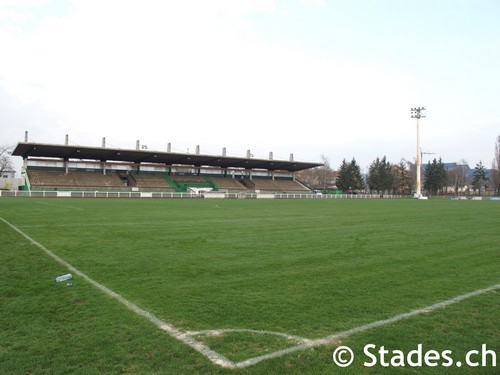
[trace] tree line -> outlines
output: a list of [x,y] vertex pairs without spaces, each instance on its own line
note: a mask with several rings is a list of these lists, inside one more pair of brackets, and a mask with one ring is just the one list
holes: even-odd
[[[394,194],[409,195],[413,193],[416,185],[416,165],[403,159],[398,164],[390,163],[385,156],[381,158],[377,157],[369,166],[367,174],[363,175],[360,167],[355,158],[350,161],[343,160],[338,170],[334,171],[326,157],[322,156],[323,166],[312,170],[300,172],[298,178],[310,186],[322,190],[339,190],[345,193],[367,192],[381,194]],[[435,158],[422,166],[422,174],[423,190],[429,195],[434,195],[451,193],[458,195],[470,193],[475,194],[483,194],[488,190],[496,194],[500,194],[500,137],[498,135],[495,146],[495,157],[490,175],[481,161],[474,167],[472,178],[468,178],[467,174],[469,167],[465,161],[456,164],[451,168],[447,168],[440,158]]]

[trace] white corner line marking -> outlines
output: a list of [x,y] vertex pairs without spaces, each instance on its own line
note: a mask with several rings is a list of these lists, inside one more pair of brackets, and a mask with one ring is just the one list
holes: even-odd
[[220,354],[214,351],[188,334],[182,332],[172,325],[158,318],[152,314],[129,301],[117,293],[94,280],[55,254],[12,224],[0,217],[2,221],[43,251],[49,256],[75,274],[81,277],[87,281],[92,285],[103,292],[107,295],[119,301],[129,309],[139,315],[144,317],[153,323],[159,328],[165,331],[171,336],[188,345],[206,357],[214,363],[222,367],[229,368],[234,368],[235,364]]
[[300,336],[292,335],[284,333],[265,330],[247,329],[228,328],[224,329],[203,330],[199,331],[190,331],[186,333],[193,336],[216,336],[221,335],[225,333],[249,333],[265,335],[272,335],[282,337],[288,340],[296,341],[302,343],[309,342],[312,340]]
[[411,311],[407,313],[400,314],[390,318],[381,320],[366,324],[344,331],[318,339],[311,340],[307,342],[299,344],[295,346],[264,355],[248,359],[234,364],[239,368],[245,368],[256,364],[262,361],[283,356],[287,354],[333,343],[340,339],[348,337],[354,334],[366,331],[370,329],[387,325],[425,313],[428,313],[448,306],[457,303],[466,299],[500,289],[500,283],[487,288],[478,290],[465,294],[422,308]]
[[[264,331],[245,329],[228,329],[182,332],[170,324],[163,321],[147,311],[142,309],[115,292],[94,280],[52,252],[12,224],[0,217],[0,220],[9,226],[69,270],[78,275],[109,296],[114,298],[123,304],[130,310],[154,323],[157,327],[165,331],[171,336],[186,344],[206,357],[215,364],[227,368],[246,368],[263,361],[283,356],[294,352],[301,351],[320,346],[331,344],[341,339],[370,329],[387,325],[422,314],[434,311],[462,301],[466,299],[500,289],[500,284],[481,289],[421,308],[386,319],[376,321],[318,339],[306,339],[301,337],[268,331]],[[302,340],[300,344],[268,354],[251,358],[235,363],[195,339],[192,335],[204,335],[219,332],[246,332],[278,335],[289,339]]]

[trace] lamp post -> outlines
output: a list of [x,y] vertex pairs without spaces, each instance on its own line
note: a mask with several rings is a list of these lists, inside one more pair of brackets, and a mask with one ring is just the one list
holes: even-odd
[[422,157],[420,142],[420,118],[427,116],[421,112],[425,111],[425,107],[416,107],[411,109],[411,118],[417,118],[417,150],[416,173],[416,189],[415,198],[420,198],[422,195],[421,190],[422,192],[421,183],[421,155]]

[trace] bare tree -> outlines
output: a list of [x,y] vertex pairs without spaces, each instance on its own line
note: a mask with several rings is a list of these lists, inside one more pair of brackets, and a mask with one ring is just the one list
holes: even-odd
[[495,145],[495,156],[493,161],[491,177],[491,183],[493,188],[495,192],[495,194],[500,194],[500,135],[499,135],[496,140]]
[[328,159],[325,155],[321,155],[321,159],[323,164],[323,166],[319,167],[318,171],[319,173],[319,186],[324,189],[327,189],[329,182],[331,174],[331,169],[330,164]]
[[13,170],[13,166],[12,162],[10,158],[10,154],[12,149],[12,147],[0,147],[0,176],[4,174],[5,172]]
[[462,192],[467,184],[467,172],[468,168],[467,161],[463,160],[459,163],[457,163],[456,167],[452,168],[453,169],[448,170],[447,174],[448,182],[448,186],[452,186],[455,194],[458,195]]
[[395,177],[395,184],[394,188],[397,193],[402,194],[411,194],[415,181],[414,176],[411,171],[411,163],[402,158],[399,163],[392,166],[392,170]]
[[298,179],[307,185],[312,188],[319,189],[329,189],[334,187],[336,176],[336,172],[331,169],[330,164],[328,159],[325,155],[321,155],[321,158],[323,165],[319,167],[312,169],[302,171],[298,173]]

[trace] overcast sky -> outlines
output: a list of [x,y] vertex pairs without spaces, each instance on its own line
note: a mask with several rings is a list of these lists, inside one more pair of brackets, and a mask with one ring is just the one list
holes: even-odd
[[63,143],[67,133],[72,144],[99,147],[104,136],[109,147],[135,148],[136,140],[150,149],[165,150],[169,142],[175,152],[194,152],[198,144],[203,154],[220,154],[225,146],[229,155],[245,156],[248,148],[255,157],[267,158],[271,150],[275,159],[288,159],[291,152],[296,160],[318,162],[324,154],[333,168],[338,168],[342,160],[356,158],[363,170],[378,156],[395,163],[404,158],[414,162],[416,155],[416,120],[410,118],[410,107],[427,106],[427,117],[421,120],[422,151],[436,153],[423,156],[424,160],[441,156],[444,162],[467,161],[472,168],[480,161],[489,168],[493,159],[495,139],[500,133],[500,1],[493,0],[95,0],[0,0],[0,146],[14,145],[24,140],[24,130],[29,131],[29,141],[46,143]]

